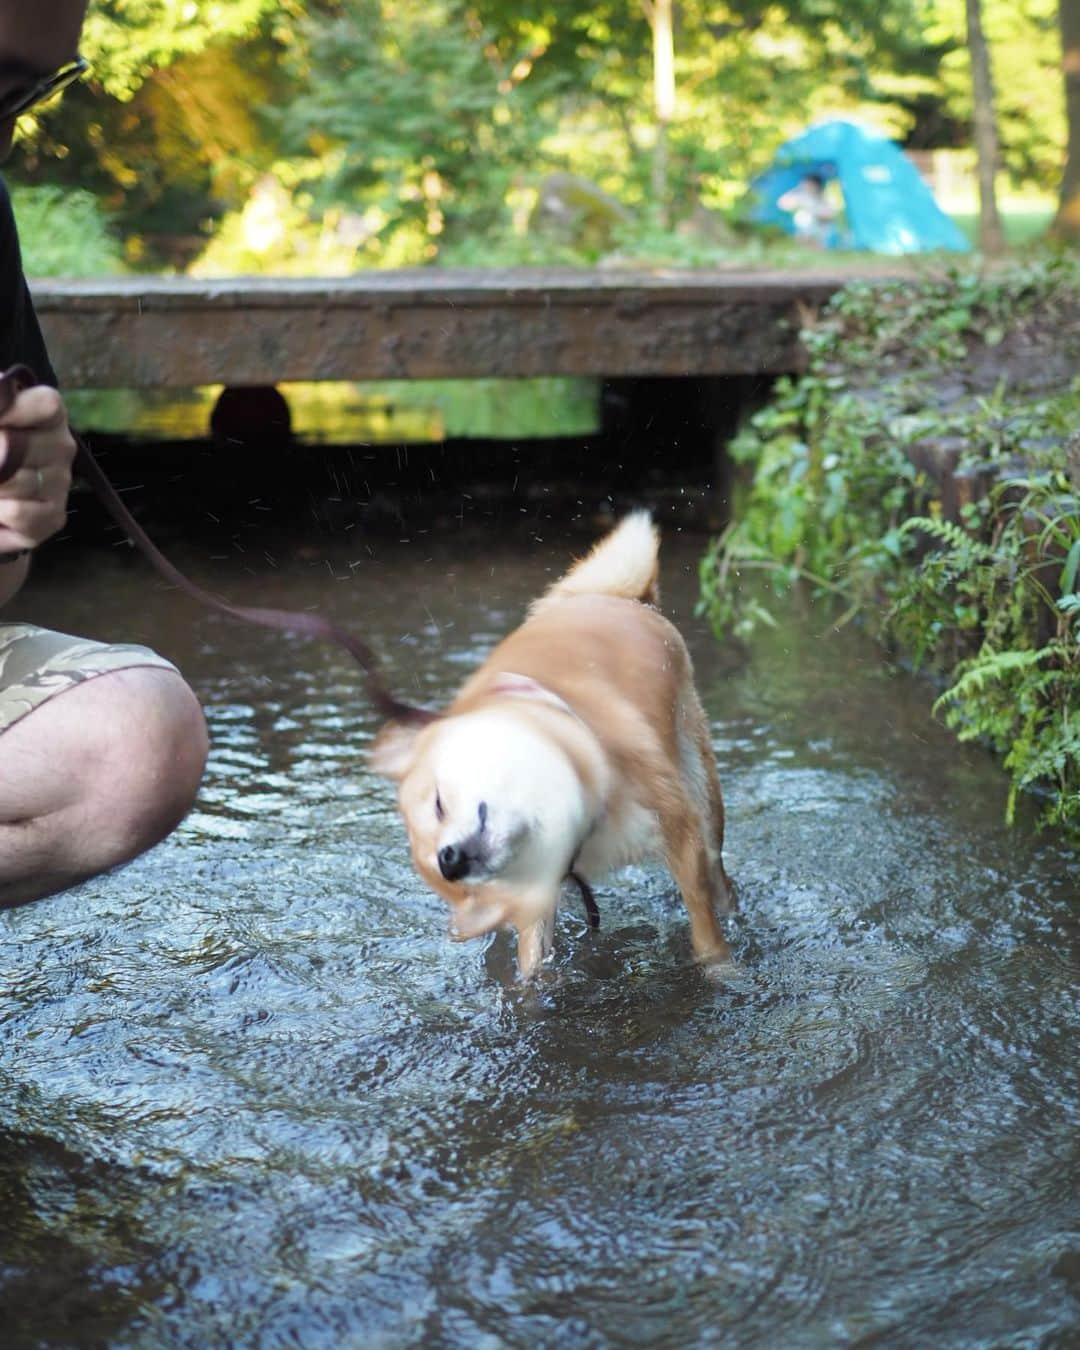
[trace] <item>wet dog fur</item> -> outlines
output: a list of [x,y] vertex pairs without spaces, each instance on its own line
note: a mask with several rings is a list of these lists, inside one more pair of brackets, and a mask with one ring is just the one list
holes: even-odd
[[427,724],[389,722],[376,738],[371,756],[374,770],[395,780],[417,873],[451,906],[451,935],[464,940],[507,925],[517,929],[519,974],[531,978],[550,952],[561,887],[571,871],[591,883],[619,866],[658,854],[666,860],[687,907],[694,953],[702,961],[726,962],[731,956],[716,915],[730,910],[733,894],[721,858],[725,815],[706,719],[696,692],[689,653],[677,629],[658,612],[658,534],[647,512],[630,514],[533,604],[524,623],[499,644],[443,713]]

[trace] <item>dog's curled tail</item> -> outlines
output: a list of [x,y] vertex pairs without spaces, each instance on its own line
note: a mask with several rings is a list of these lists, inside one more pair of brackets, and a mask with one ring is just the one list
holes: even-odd
[[658,570],[659,534],[648,512],[642,509],[625,517],[614,530],[604,537],[532,606],[532,613],[554,602],[576,596],[603,594],[622,597],[654,605],[659,605]]

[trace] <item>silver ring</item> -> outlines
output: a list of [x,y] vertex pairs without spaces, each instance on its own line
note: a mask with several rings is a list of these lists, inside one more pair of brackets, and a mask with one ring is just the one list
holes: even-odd
[[36,498],[40,500],[45,500],[45,481],[44,474],[41,468],[37,466],[36,471],[37,475]]

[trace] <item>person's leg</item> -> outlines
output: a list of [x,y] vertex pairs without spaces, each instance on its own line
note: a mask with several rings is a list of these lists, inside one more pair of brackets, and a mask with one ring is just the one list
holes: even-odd
[[208,752],[204,717],[194,695],[174,668],[160,664],[113,669],[62,687],[0,733],[0,906],[8,906],[49,895],[135,857],[167,835],[177,825],[194,801]]

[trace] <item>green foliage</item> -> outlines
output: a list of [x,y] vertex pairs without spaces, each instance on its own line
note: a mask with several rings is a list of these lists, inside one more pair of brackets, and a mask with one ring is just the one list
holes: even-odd
[[[377,209],[385,218],[381,241],[401,228],[425,235],[429,257],[468,258],[488,245],[528,261],[566,254],[568,241],[522,241],[529,200],[551,170],[568,170],[615,194],[639,219],[615,249],[615,257],[702,265],[738,253],[684,230],[659,229],[659,219],[690,223],[699,204],[727,209],[740,197],[750,176],[767,163],[778,142],[821,112],[872,102],[893,109],[881,120],[899,135],[915,126],[900,73],[933,83],[942,57],[959,39],[938,34],[932,47],[921,39],[931,17],[922,1],[785,0],[782,5],[689,0],[680,6],[677,42],[679,109],[667,135],[669,202],[652,201],[651,35],[644,7],[608,0],[570,7],[540,0],[518,5],[499,0],[347,0],[303,25],[289,57],[293,82],[305,89],[281,121],[293,156],[310,155],[309,183],[317,211],[334,202],[349,210]],[[593,261],[598,253],[585,244],[574,261]]]
[[[947,530],[940,520],[914,518],[904,524],[906,534],[922,533],[937,539],[940,546],[897,583],[896,596],[885,626],[923,658],[929,657],[947,671],[950,682],[933,707],[963,740],[983,739],[1005,756],[1004,763],[1012,778],[1006,816],[1011,824],[1018,791],[1034,785],[1050,789],[1046,818],[1053,823],[1080,826],[1080,730],[1075,714],[1080,705],[1080,595],[1075,590],[1074,558],[1080,558],[1080,515],[1074,502],[1062,511],[1064,482],[1052,474],[1014,501],[1016,485],[1008,480],[995,492],[986,515],[994,519],[992,543],[981,542],[956,525]],[[941,649],[976,646],[974,654],[951,664]],[[1047,543],[1051,557],[1066,558],[1065,566],[1046,566]],[[1053,630],[1040,645],[1040,632],[1052,615]]]
[[129,263],[180,267],[203,245],[212,220],[230,206],[240,206],[253,182],[275,162],[279,137],[265,110],[289,101],[280,49],[288,17],[276,6],[250,0],[234,5],[198,0],[182,5],[160,0],[120,4],[92,8],[83,48],[94,63],[90,77],[42,110],[40,116],[21,119],[15,152],[5,172],[13,182],[85,188],[100,199],[124,237]]
[[[995,94],[995,109],[1004,166],[1013,181],[1055,184],[1060,176],[1065,135],[1065,118],[1060,41],[1057,25],[1057,6],[1070,0],[981,0],[984,27],[990,48]],[[965,31],[965,0],[936,0],[926,32],[931,41],[942,39],[947,45],[929,88],[940,108],[961,125],[969,125],[973,110],[969,55],[962,39]]]
[[382,228],[370,246],[382,248],[385,239],[404,229],[423,239],[427,256],[434,256],[439,238],[486,230],[500,213],[517,165],[529,159],[544,128],[536,93],[542,82],[514,80],[514,61],[504,55],[471,6],[458,0],[409,0],[391,5],[380,0],[352,0],[340,13],[308,22],[303,29],[304,46],[293,56],[308,72],[306,92],[290,107],[286,134],[296,152],[311,156],[310,190],[316,206],[344,202],[351,210],[372,211],[381,216]]
[[356,269],[366,233],[363,221],[333,207],[318,215],[312,212],[309,195],[287,189],[278,177],[268,174],[256,183],[243,207],[224,216],[211,242],[187,270],[194,276],[231,276],[264,273],[278,275],[345,275]]
[[[776,619],[756,597],[746,604],[737,585],[742,572],[765,572],[778,594],[797,584],[841,602],[840,624],[858,615],[881,638],[946,681],[934,710],[964,739],[986,740],[1002,753],[1013,782],[1007,812],[1012,820],[1017,791],[1032,787],[1049,794],[1046,819],[1080,831],[1080,764],[1075,709],[1080,706],[1080,506],[1066,472],[1065,448],[1080,419],[1080,265],[1060,259],[993,272],[929,274],[918,284],[847,287],[806,340],[811,360],[805,377],[781,382],[772,401],[737,436],[732,453],[754,473],[735,512],[737,523],[715,542],[701,563],[702,604],[718,631]],[[982,481],[990,491],[944,502],[942,489]]]
[[85,20],[81,50],[92,63],[95,78],[108,94],[123,101],[128,101],[148,78],[182,58],[202,52],[210,43],[252,36],[264,16],[282,8],[273,0],[160,0],[95,0]]
[[19,226],[25,271],[32,277],[75,277],[99,275],[122,270],[122,249],[96,199],[88,192],[79,190],[65,191],[56,187],[16,187],[12,193],[13,208]]
[[598,383],[590,379],[557,377],[546,378],[408,381],[386,381],[359,386],[367,396],[384,397],[392,406],[431,410],[438,420],[437,435],[505,440],[509,434],[520,437],[579,436],[593,433],[599,424]]
[[[358,267],[430,260],[485,260],[489,248],[512,262],[635,260],[690,265],[752,260],[762,243],[719,239],[697,228],[700,208],[729,212],[784,138],[823,114],[864,116],[915,148],[967,144],[970,100],[962,0],[681,0],[675,38],[677,106],[665,136],[667,200],[655,201],[650,6],[616,0],[286,0],[104,0],[90,7],[83,46],[94,66],[88,81],[22,124],[11,170],[17,181],[85,187],[97,194],[123,230],[132,264],[183,267],[203,249],[219,221],[231,232],[255,185],[272,171],[292,195],[304,228],[321,235],[328,213],[359,214],[372,223],[354,257]],[[1013,179],[1046,188],[1060,173],[1065,134],[1059,50],[1051,0],[982,0],[996,71],[1005,160]],[[585,241],[534,238],[529,222],[537,191],[553,171],[578,175],[616,198],[635,220],[610,249]]]

